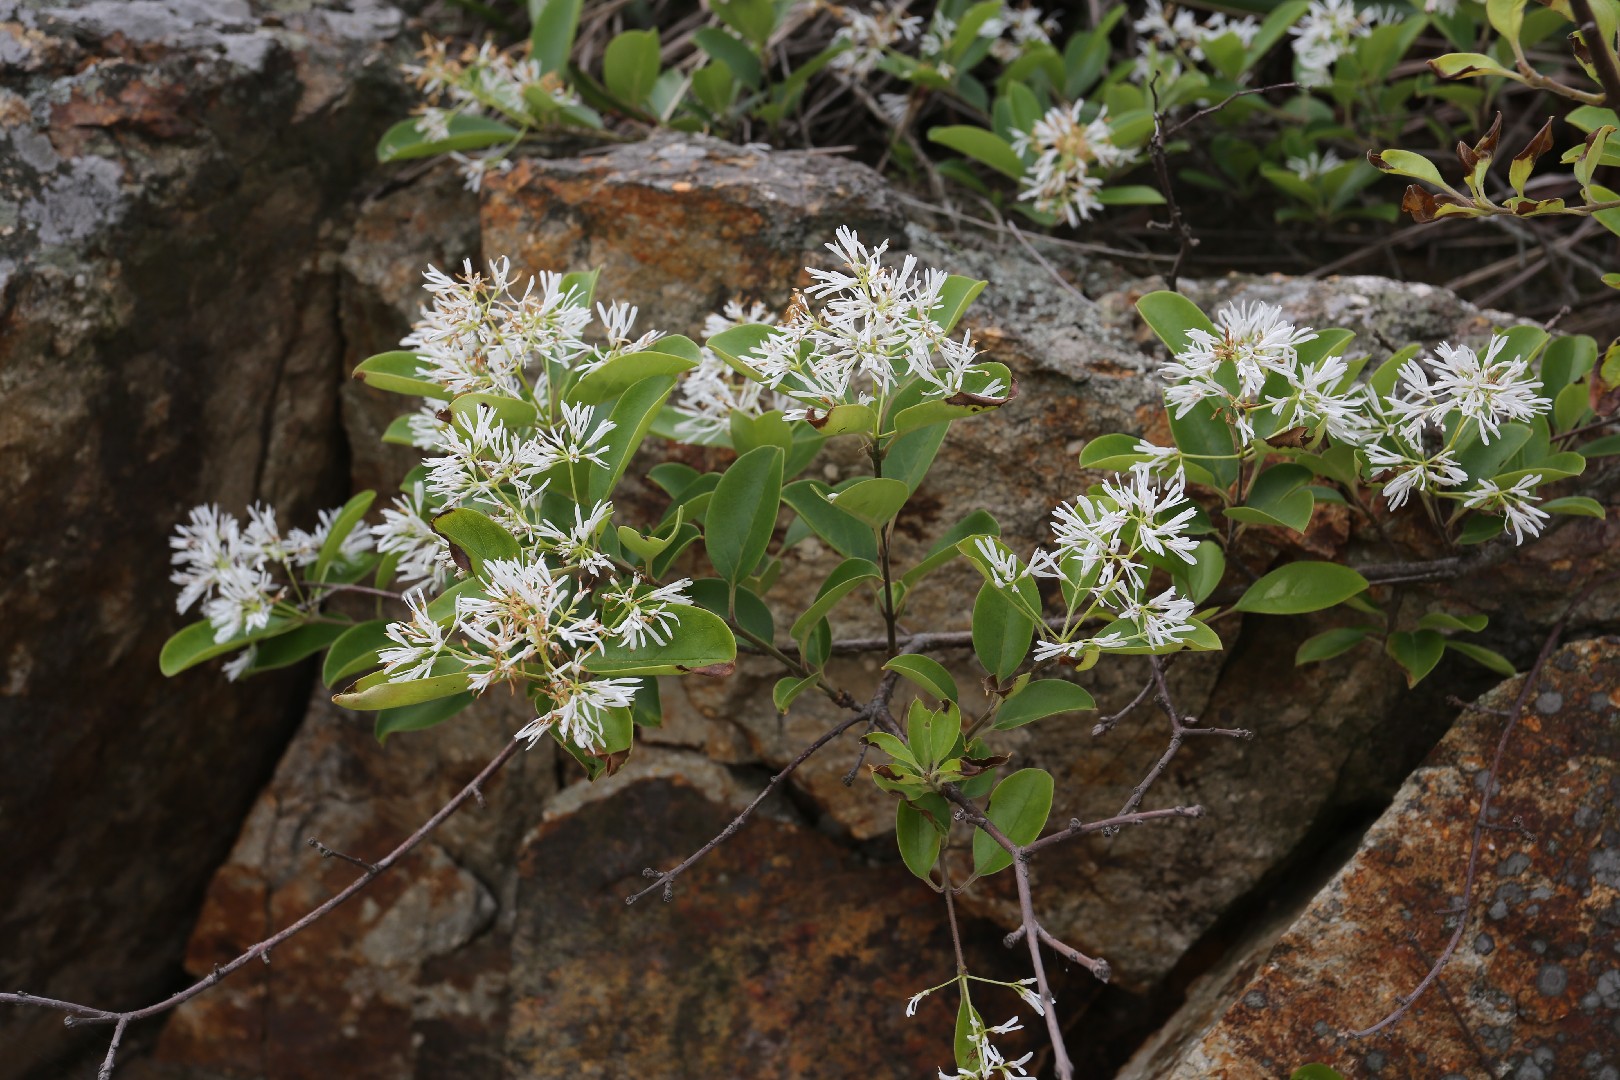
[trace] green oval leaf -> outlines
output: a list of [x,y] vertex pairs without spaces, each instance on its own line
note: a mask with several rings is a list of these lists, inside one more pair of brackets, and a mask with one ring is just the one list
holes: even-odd
[[[1038,838],[1050,813],[1054,787],[1052,775],[1042,770],[1030,768],[1017,771],[1006,777],[993,792],[985,815],[1014,845],[1025,846]],[[981,829],[975,829],[973,837],[974,870],[981,876],[991,875],[1011,865],[1011,855]]]
[[506,560],[516,559],[520,553],[520,547],[516,539],[504,528],[480,512],[469,508],[459,508],[437,516],[433,520],[434,529],[470,559],[472,570],[482,576],[486,561],[495,559]]
[[753,572],[765,554],[780,506],[784,455],[780,447],[765,445],[740,456],[722,476],[711,499],[705,521],[705,546],[711,562],[721,577],[734,585]]
[[903,654],[892,659],[884,665],[884,670],[897,672],[940,700],[959,701],[958,690],[955,680],[944,666],[930,657],[918,654]]
[[374,735],[379,743],[385,744],[388,736],[399,732],[423,730],[439,724],[462,711],[473,702],[475,696],[470,693],[461,693],[437,700],[378,711],[374,726]]
[[1265,614],[1297,614],[1324,609],[1338,604],[1368,588],[1368,582],[1355,570],[1338,564],[1314,561],[1301,561],[1288,564],[1265,575],[1252,585],[1234,606],[1234,610]]
[[881,573],[876,565],[864,559],[852,558],[843,561],[828,577],[821,587],[814,602],[793,624],[790,630],[791,636],[803,645],[807,635],[811,633],[841,599],[864,581],[881,578]]
[[910,489],[904,482],[886,477],[871,477],[857,482],[826,496],[828,502],[838,509],[855,517],[874,529],[880,529],[896,516],[910,495]]
[[391,351],[369,357],[356,366],[352,374],[367,385],[385,391],[407,395],[441,399],[449,397],[449,392],[441,386],[419,376],[420,359],[416,353],[407,351]]
[[875,562],[879,556],[876,539],[871,527],[826,500],[826,486],[817,481],[800,480],[783,487],[782,498],[819,537],[841,555]]
[[468,671],[452,673],[396,682],[382,681],[366,687],[334,695],[333,701],[341,707],[357,711],[367,711],[397,708],[437,700],[467,691],[471,675]]
[[328,572],[340,554],[344,543],[369,509],[376,496],[375,491],[366,490],[358,493],[348,500],[336,516],[319,550],[313,570],[313,580],[326,581]]
[[348,628],[332,642],[323,664],[322,679],[326,686],[331,687],[378,664],[378,652],[390,643],[385,630],[390,624],[389,620],[379,619],[360,623]]
[[1095,701],[1090,693],[1078,685],[1059,679],[1046,679],[1031,682],[1007,698],[997,711],[994,725],[996,729],[1009,730],[1056,714],[1095,709]]
[[896,834],[898,846],[905,865],[916,876],[924,880],[931,880],[931,871],[937,860],[943,837],[926,816],[906,801],[900,800],[896,808]]
[[999,680],[1004,681],[1015,672],[1029,652],[1034,634],[1034,622],[988,581],[979,590],[972,612],[971,634],[974,651],[981,664]]
[[1431,672],[1438,663],[1444,653],[1446,641],[1437,630],[1421,630],[1414,632],[1393,632],[1386,643],[1386,651],[1405,671],[1409,688],[1414,686]]
[[613,676],[677,675],[698,672],[713,675],[729,674],[736,664],[736,642],[731,630],[720,617],[698,606],[678,606],[671,609],[677,621],[666,644],[649,643],[640,649],[633,649],[615,642],[606,643],[601,650],[586,657],[582,666],[594,673]]
[[1021,179],[1025,172],[1024,163],[1008,141],[990,130],[970,125],[950,125],[930,128],[927,134],[928,139],[982,163],[1014,180]]
[[1362,627],[1351,627],[1334,629],[1312,636],[1302,643],[1296,652],[1295,666],[1327,660],[1342,654],[1364,641],[1371,631]]
[[603,54],[603,80],[611,93],[623,104],[640,109],[657,80],[660,70],[660,45],[657,30],[625,30],[609,42]]
[[159,665],[161,673],[171,677],[198,664],[256,642],[292,631],[303,624],[302,620],[292,619],[282,616],[272,616],[264,628],[237,635],[223,642],[215,642],[213,625],[207,620],[190,624],[170,637],[160,650]]

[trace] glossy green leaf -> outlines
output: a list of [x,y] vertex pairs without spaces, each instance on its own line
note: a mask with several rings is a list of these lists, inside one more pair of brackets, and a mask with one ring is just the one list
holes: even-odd
[[619,355],[587,373],[569,389],[566,395],[571,401],[588,404],[597,404],[617,396],[644,378],[662,375],[677,376],[698,366],[698,362],[689,358],[655,350],[643,350]]
[[1418,629],[1448,630],[1475,633],[1483,631],[1489,623],[1488,617],[1483,615],[1457,616],[1443,612],[1430,612],[1419,618]]
[[603,441],[603,467],[581,465],[587,478],[581,486],[589,502],[608,498],[614,490],[633,456],[642,444],[654,420],[677,381],[671,376],[650,376],[642,379],[625,390],[615,403],[609,417],[615,426]]
[[968,307],[987,286],[988,281],[950,274],[938,293],[939,303],[929,314],[933,321],[947,334],[952,332]]
[[762,379],[759,372],[746,358],[757,351],[766,340],[778,332],[778,328],[763,324],[742,324],[728,329],[707,339],[705,345],[741,373],[756,380]]
[[662,645],[650,641],[639,648],[632,648],[612,640],[583,660],[583,667],[594,673],[611,676],[647,676],[698,673],[719,676],[730,674],[736,663],[736,642],[731,630],[719,616],[698,606],[677,606],[670,609],[678,623],[668,634],[669,641]]
[[774,644],[775,638],[774,618],[770,609],[758,595],[744,586],[732,586],[719,578],[705,578],[692,582],[689,592],[695,602],[723,618],[734,612],[736,624],[763,642]]
[[356,624],[348,628],[332,642],[323,663],[322,678],[324,684],[331,687],[379,664],[378,652],[389,645],[390,641],[385,632],[390,620],[379,619]]
[[931,127],[927,134],[929,140],[961,153],[1015,180],[1022,178],[1025,172],[1024,164],[1009,142],[994,132],[970,124]]
[[1597,500],[1583,496],[1569,496],[1548,500],[1540,504],[1539,508],[1548,513],[1588,517],[1602,519],[1606,517],[1606,510]]
[[735,585],[751,573],[765,555],[780,505],[784,454],[778,446],[760,446],[739,457],[721,477],[705,520],[705,545],[711,562],[721,577]]
[[827,501],[825,486],[818,481],[802,480],[784,486],[782,500],[799,515],[819,537],[841,555],[875,562],[879,556],[876,539],[872,529],[864,522]]
[[[1030,768],[1014,772],[999,783],[992,794],[985,816],[1014,844],[1024,846],[1038,838],[1051,811],[1054,786],[1051,774],[1039,769]],[[981,829],[975,829],[973,836],[974,871],[981,876],[991,875],[1011,865],[1011,855]]]
[[1466,657],[1494,672],[1505,677],[1511,677],[1517,674],[1513,664],[1498,652],[1470,643],[1446,640],[1445,647]]
[[874,432],[877,426],[878,416],[870,406],[855,404],[845,404],[836,406],[824,414],[812,414],[806,418],[807,422],[823,436],[830,437],[849,434],[869,434]]
[[303,621],[282,616],[272,616],[266,626],[260,629],[239,634],[223,642],[214,641],[214,627],[207,620],[190,624],[170,637],[160,650],[159,665],[162,674],[171,677],[198,664],[262,640],[290,632],[298,627]]
[[1166,201],[1162,193],[1155,188],[1148,185],[1118,185],[1100,189],[1095,192],[1096,200],[1103,205],[1163,205]]
[[475,701],[472,693],[460,693],[445,698],[406,706],[384,709],[378,712],[374,726],[374,735],[378,742],[385,744],[389,735],[401,732],[423,730],[437,725],[459,713]]
[[988,581],[980,589],[973,606],[971,625],[971,635],[974,651],[981,664],[999,680],[1004,681],[1014,673],[1028,654],[1033,640],[1035,625],[1033,620]]
[[479,511],[468,508],[459,508],[433,518],[433,529],[450,542],[453,551],[458,549],[469,558],[472,571],[482,576],[487,560],[514,560],[520,555],[520,547],[516,539],[504,528]]
[[931,872],[938,858],[940,848],[944,838],[924,814],[902,799],[896,804],[896,837],[903,862],[914,875],[924,880],[931,880]]
[[1226,563],[1223,550],[1216,541],[1206,540],[1199,542],[1194,551],[1195,562],[1189,565],[1176,560],[1172,577],[1181,592],[1197,603],[1202,603],[1219,585],[1225,574]]
[[1329,630],[1306,639],[1297,649],[1294,662],[1296,666],[1323,661],[1343,654],[1366,640],[1371,630],[1364,627],[1349,627]]
[[795,700],[807,690],[815,686],[819,678],[816,674],[800,678],[786,677],[778,680],[773,689],[773,703],[779,713],[786,714]]
[[603,55],[603,80],[608,89],[620,102],[635,108],[641,107],[657,80],[660,72],[660,44],[657,30],[626,30],[614,37],[605,48]]
[[471,673],[461,671],[396,682],[383,681],[334,695],[333,701],[341,707],[357,711],[367,711],[397,708],[442,699],[468,690]]
[[880,529],[894,518],[912,493],[904,482],[886,477],[871,477],[856,482],[827,496],[827,500],[836,508],[854,517],[875,529]]
[[561,75],[567,68],[582,9],[582,0],[529,0],[532,20],[531,31],[532,56],[538,63],[543,74],[555,73]]
[[994,727],[1003,730],[1015,728],[1057,714],[1096,709],[1095,701],[1090,693],[1078,685],[1058,679],[1034,680],[1005,699],[996,712]]
[[1396,632],[1391,634],[1386,642],[1386,651],[1405,671],[1409,687],[1414,686],[1431,672],[1438,663],[1445,650],[1446,640],[1437,630],[1419,630],[1414,632]]
[[866,559],[850,558],[845,560],[829,574],[819,590],[816,599],[792,625],[790,633],[794,640],[803,642],[806,637],[840,600],[863,582],[881,578],[881,573],[876,565]]
[[1179,409],[1168,412],[1168,422],[1176,444],[1181,451],[1197,459],[1197,464],[1206,469],[1223,489],[1230,488],[1237,480],[1238,470],[1231,426],[1219,417],[1212,402],[1206,400],[1196,404],[1184,415],[1177,416]]
[[391,351],[372,356],[358,364],[352,375],[369,386],[389,392],[444,400],[450,396],[446,389],[418,375],[420,360],[416,353],[407,351]]
[[410,118],[394,124],[380,139],[376,149],[377,160],[384,163],[481,149],[515,141],[521,133],[518,129],[500,121],[481,116],[461,113],[452,116],[447,123],[450,138],[435,140],[418,128],[418,118]]
[[930,657],[918,654],[903,654],[888,661],[884,666],[884,670],[897,672],[939,700],[959,701],[957,685],[954,678],[944,666]]
[[313,580],[326,581],[335,561],[339,559],[343,545],[369,509],[376,496],[376,491],[367,490],[358,493],[349,499],[334,518],[326,538],[320,547],[312,573]]
[[1365,590],[1369,583],[1355,570],[1338,564],[1314,561],[1301,561],[1288,564],[1270,572],[1251,585],[1233,608],[1239,611],[1267,614],[1299,614],[1331,607]]
[[1186,331],[1197,328],[1219,338],[1215,326],[1196,304],[1178,292],[1159,290],[1141,297],[1136,304],[1138,312],[1173,355],[1186,348],[1190,342]]
[[304,660],[330,645],[348,629],[346,624],[325,622],[309,622],[291,631],[262,640],[254,645],[255,656],[244,673],[248,675],[286,667]]

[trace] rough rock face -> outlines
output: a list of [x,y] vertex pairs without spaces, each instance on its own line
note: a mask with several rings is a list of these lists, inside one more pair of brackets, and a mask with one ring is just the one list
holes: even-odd
[[1329,1064],[1348,1077],[1620,1076],[1620,690],[1620,639],[1606,638],[1569,644],[1553,656],[1507,749],[1482,850],[1475,895],[1458,949],[1441,976],[1402,1020],[1371,1039],[1352,1040],[1339,1033],[1374,1024],[1419,983],[1455,929],[1472,825],[1507,709],[1521,690],[1522,678],[1506,682],[1464,713],[1365,836],[1356,855],[1274,943],[1263,941],[1235,966],[1235,976],[1203,987],[1154,1044],[1144,1049],[1119,1080],[1220,1080],[1284,1074],[1309,1060]]
[[[823,156],[742,152],[719,143],[664,137],[574,160],[530,161],[488,184],[476,239],[448,220],[462,200],[437,173],[371,204],[345,257],[344,319],[352,358],[392,347],[419,303],[414,277],[427,259],[509,255],[523,271],[603,266],[599,295],[642,305],[642,326],[694,333],[705,313],[736,294],[779,307],[837,224],[852,223],[931,264],[992,281],[968,317],[981,348],[1017,373],[1023,393],[1001,412],[959,424],[898,528],[897,561],[904,566],[968,510],[990,508],[1015,547],[1043,540],[1051,505],[1093,481],[1074,465],[1082,441],[1108,431],[1149,431],[1155,419],[1152,349],[1129,304],[1154,286],[1106,267],[1059,264],[1096,297],[1064,289],[1018,245],[964,235],[948,239],[907,221],[868,172]],[[665,685],[666,724],[645,734],[624,775],[590,789],[565,762],[561,793],[526,804],[520,870],[481,880],[500,905],[490,931],[435,964],[456,968],[466,985],[505,985],[505,1011],[469,1011],[505,1028],[502,1037],[456,1029],[469,1054],[498,1054],[538,1072],[543,1059],[587,1070],[627,1052],[603,1018],[625,1008],[648,1043],[637,1066],[651,1076],[658,1054],[700,1061],[713,1073],[757,1075],[709,1047],[744,1030],[784,1033],[777,1007],[823,1008],[814,951],[785,944],[772,911],[799,912],[801,886],[766,866],[772,844],[840,883],[821,902],[862,893],[835,847],[802,831],[804,819],[889,865],[869,870],[911,919],[937,919],[940,901],[892,865],[892,803],[865,782],[841,783],[860,752],[852,732],[794,775],[791,813],[749,827],[704,865],[746,883],[741,920],[715,897],[677,892],[677,909],[700,934],[668,934],[663,912],[621,911],[642,865],[671,866],[720,827],[724,809],[835,722],[831,708],[807,695],[784,720],[770,707],[771,665],[748,658],[731,679]],[[1481,689],[1486,676],[1448,662],[1424,694],[1409,694],[1398,672],[1371,648],[1304,672],[1290,664],[1297,641],[1326,622],[1258,618],[1226,621],[1227,653],[1180,659],[1170,673],[1180,707],[1212,724],[1253,728],[1253,742],[1201,741],[1186,748],[1153,792],[1152,805],[1200,801],[1213,818],[1078,842],[1034,863],[1042,920],[1079,947],[1107,957],[1125,989],[1146,992],[1226,944],[1221,916],[1383,805],[1449,723],[1443,693]],[[1447,293],[1360,277],[1313,284],[1239,277],[1196,285],[1198,300],[1276,298],[1299,320],[1413,341],[1482,334],[1485,316]],[[1051,768],[1060,783],[1053,821],[1110,815],[1165,747],[1164,720],[1148,707],[1097,741],[1088,716],[1047,722],[1009,736],[1020,763]],[[1607,541],[1604,526],[1586,522],[1453,592],[1418,586],[1383,598],[1405,625],[1442,598],[1452,610],[1502,610],[1505,630],[1494,642],[1521,660],[1557,593]],[[204,1042],[250,1021],[254,1001],[241,997],[211,1017],[202,998],[180,1012],[162,1048],[173,1068],[204,1062],[265,1076],[250,1053],[217,1062]],[[397,966],[387,1000],[399,1018],[408,999],[424,1040],[457,1009],[438,974]],[[344,410],[366,486],[387,484],[390,460],[359,451],[401,408],[401,399],[349,393]],[[943,572],[912,600],[905,625],[930,631],[965,625],[966,572]],[[242,843],[212,888],[220,911],[242,877],[293,895],[292,870]],[[314,964],[276,976],[273,1014],[337,995],[333,973]],[[774,595],[800,602],[836,560],[813,540],[796,547]],[[781,950],[805,965],[805,990],[795,1002],[760,984],[754,949]],[[1106,712],[1122,706],[1143,683],[1144,667],[1104,665],[1082,677]],[[1327,510],[1303,545],[1316,558],[1358,545],[1347,518]],[[312,782],[302,736],[253,818]],[[320,1016],[313,1061],[368,1036],[342,1034],[349,1012],[333,1005]],[[657,986],[669,1003],[579,998],[582,971],[605,987]],[[878,933],[870,911],[836,907],[851,926],[836,948],[863,954]],[[880,1062],[890,1031],[877,1023],[850,1036],[849,1061]],[[838,659],[832,677],[858,691],[877,680],[875,657]],[[863,469],[854,447],[836,446],[812,468],[834,481]],[[670,1018],[718,1011],[703,1040],[682,1043]],[[469,715],[430,735],[432,739],[485,738],[492,723]],[[876,621],[853,604],[834,620],[839,637],[874,633]],[[1012,898],[993,887],[972,908],[1006,926]],[[628,486],[620,505],[634,512],[661,507],[655,491]],[[433,1055],[385,1057],[402,1071],[431,1076]],[[724,467],[720,451],[668,450],[702,468]],[[343,790],[358,805],[400,806],[356,783]],[[1250,553],[1257,571],[1287,543],[1269,536]],[[385,776],[415,768],[390,755],[419,736],[401,735],[389,747]],[[201,975],[214,955],[200,934],[191,969]],[[1516,614],[1506,601],[1527,585],[1534,601]],[[971,664],[948,657],[971,698]],[[285,1045],[277,1067],[291,1075],[302,1067]],[[377,752],[357,741],[343,755],[358,762]],[[347,971],[363,957],[346,945],[336,966]],[[380,790],[405,790],[404,780],[378,779]],[[1079,1009],[1093,990],[1061,997]],[[756,989],[774,1004],[751,1012]],[[467,829],[498,827],[482,814]]]
[[[307,672],[268,679],[250,695],[233,692],[212,672],[168,682],[157,671],[158,647],[184,621],[173,612],[166,537],[190,505],[213,500],[236,512],[258,498],[300,517],[343,496],[342,435],[334,394],[341,351],[335,314],[334,227],[394,103],[383,45],[401,29],[398,12],[377,0],[288,5],[230,0],[113,0],[0,3],[0,379],[8,404],[0,424],[0,494],[7,520],[0,532],[0,735],[8,749],[0,766],[0,937],[28,947],[0,949],[0,985],[113,1006],[141,1005],[171,981],[199,893],[304,707]],[[64,1052],[101,1043],[101,1033],[64,1032],[59,1016],[7,1008],[0,1016],[8,1075],[21,1075]]]

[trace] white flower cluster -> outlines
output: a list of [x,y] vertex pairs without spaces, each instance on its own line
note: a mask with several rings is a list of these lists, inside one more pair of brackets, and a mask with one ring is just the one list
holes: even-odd
[[849,47],[834,57],[829,67],[858,78],[867,77],[883,59],[885,51],[899,43],[916,39],[922,26],[922,17],[907,14],[904,3],[880,5],[869,12],[849,5],[838,10],[845,24],[834,36],[834,43],[848,42]]
[[[969,388],[964,384],[977,356],[968,334],[953,340],[932,320],[948,277],[941,269],[918,269],[915,257],[907,255],[898,267],[882,264],[888,241],[869,250],[850,228],[839,227],[836,242],[826,246],[842,262],[843,270],[806,269],[817,283],[804,291],[809,298],[826,300],[818,312],[802,302],[748,358],[770,388],[802,405],[785,414],[794,420],[847,403],[868,404],[891,392],[903,378],[916,377],[926,384],[928,396],[948,398]],[[998,381],[971,387],[974,394],[990,398],[1006,390]]]
[[[733,410],[752,417],[774,409],[792,409],[792,400],[737,372],[709,348],[703,347],[699,366],[683,374],[678,396],[671,407],[684,418],[676,429],[683,438],[701,442],[727,429]],[[707,315],[704,328],[704,337],[712,337],[736,326],[747,324],[775,325],[778,317],[761,303],[726,302],[722,313]]]
[[[992,538],[981,538],[975,546],[992,571],[991,584],[1008,591],[1024,576],[1066,580],[1073,590],[1063,626],[1050,639],[1045,628],[1034,655],[1037,662],[1060,656],[1078,660],[1088,651],[1147,645],[1154,648],[1179,642],[1196,629],[1190,621],[1196,605],[1172,587],[1150,598],[1145,595],[1149,574],[1144,553],[1195,563],[1197,542],[1184,532],[1198,510],[1185,496],[1185,479],[1179,469],[1166,478],[1155,478],[1151,463],[1140,463],[1124,476],[1104,482],[1098,496],[1080,496],[1055,508],[1052,517],[1053,549],[1036,549],[1026,565]],[[1098,618],[1124,620],[1135,627],[1130,633],[1115,629],[1101,634],[1085,634],[1083,624]]]
[[1324,151],[1312,150],[1303,156],[1289,156],[1285,163],[1288,170],[1304,181],[1309,182],[1319,179],[1345,163],[1332,149]]
[[[295,528],[282,533],[273,509],[256,504],[248,509],[246,526],[214,505],[204,504],[191,509],[188,523],[179,525],[170,542],[174,567],[170,580],[180,588],[176,609],[183,614],[201,600],[203,613],[213,628],[215,642],[222,643],[241,634],[264,629],[290,589],[301,597],[297,571],[315,564],[339,511],[321,511],[314,531]],[[361,523],[344,538],[338,557],[351,562],[372,548],[371,531]],[[226,672],[233,680],[252,660],[245,652]],[[272,570],[280,568],[285,580],[278,581]]]
[[[942,78],[953,79],[957,73],[945,55],[958,30],[958,22],[940,10],[935,11],[924,30],[922,17],[908,14],[904,1],[879,5],[869,11],[848,5],[831,9],[845,22],[835,36],[836,42],[848,42],[850,47],[833,59],[830,67],[861,79],[871,74],[881,62],[886,51],[916,40],[918,59],[933,68]],[[1027,5],[1016,8],[1005,7],[1001,13],[983,21],[975,32],[978,38],[991,39],[990,54],[1004,65],[1015,61],[1031,44],[1049,44],[1058,22],[1040,9]]]
[[1392,509],[1401,506],[1413,491],[1456,496],[1468,508],[1504,514],[1520,544],[1525,535],[1537,536],[1548,515],[1534,506],[1533,490],[1543,477],[1528,475],[1505,489],[1484,478],[1471,491],[1458,491],[1469,479],[1455,457],[1455,448],[1473,424],[1481,442],[1488,445],[1505,422],[1530,420],[1551,408],[1523,357],[1501,358],[1509,339],[1495,335],[1482,356],[1469,346],[1440,343],[1427,363],[1415,357],[1402,365],[1396,390],[1380,408],[1371,394],[1368,401],[1377,410],[1378,439],[1365,447],[1369,465],[1384,472],[1384,495]]
[[[561,82],[560,73],[543,73],[537,60],[513,50],[499,50],[489,41],[476,48],[469,46],[458,56],[450,56],[448,42],[429,37],[415,62],[401,68],[430,102],[419,109],[416,130],[428,140],[441,141],[451,138],[451,122],[458,116],[480,116],[504,120],[523,128],[534,123],[527,92],[538,86],[559,106],[579,105],[579,99]],[[488,172],[509,170],[509,146],[472,154],[455,152],[450,155],[460,166],[468,190],[479,191]]]
[[[460,277],[452,277],[430,265],[424,276],[433,302],[401,344],[421,357],[419,376],[445,388],[447,398],[477,391],[518,398],[529,392],[538,400],[546,396],[553,365],[587,371],[620,354],[647,349],[661,334],[654,332],[631,338],[637,308],[622,304],[596,305],[607,345],[591,346],[583,339],[594,318],[578,290],[564,287],[564,275],[545,271],[522,282],[512,276],[508,258],[490,260],[487,278],[465,262]],[[419,423],[413,422],[412,432],[422,446],[443,431],[431,424],[444,402],[430,401]]]
[[[1254,414],[1266,409],[1278,418],[1278,431],[1300,426],[1325,430],[1335,439],[1356,445],[1365,440],[1369,425],[1365,417],[1365,387],[1358,385],[1340,388],[1349,370],[1342,356],[1325,357],[1312,364],[1300,362],[1297,347],[1318,337],[1310,328],[1298,328],[1285,320],[1279,306],[1260,303],[1223,305],[1216,313],[1217,335],[1197,328],[1187,331],[1188,344],[1160,369],[1162,377],[1171,384],[1164,397],[1180,418],[1201,402],[1213,401],[1246,444],[1255,438]],[[1287,393],[1266,390],[1269,376],[1278,376]]]
[[1386,17],[1379,9],[1371,8],[1358,9],[1352,0],[1311,0],[1307,11],[1289,31],[1293,38],[1298,83],[1308,87],[1326,86],[1331,82],[1331,67],[1352,45],[1355,39],[1366,36]]
[[1000,1035],[1022,1030],[1022,1021],[1016,1016],[1002,1024],[987,1028],[975,1014],[970,1019],[969,1039],[972,1045],[972,1055],[977,1061],[977,1066],[950,1073],[938,1070],[939,1080],[1004,1080],[1008,1078],[1025,1078],[1033,1076],[1023,1068],[1034,1056],[1032,1051],[1012,1060],[1007,1060],[1002,1051],[991,1042],[991,1036]]
[[[1414,491],[1455,497],[1467,507],[1505,515],[1518,540],[1537,534],[1547,515],[1532,505],[1534,484],[1521,479],[1504,490],[1484,479],[1473,490],[1461,490],[1470,479],[1455,456],[1460,440],[1473,433],[1488,446],[1507,422],[1531,420],[1551,409],[1524,357],[1503,357],[1509,338],[1495,335],[1482,355],[1469,346],[1439,343],[1430,359],[1408,359],[1399,370],[1395,391],[1382,400],[1368,385],[1348,380],[1348,363],[1341,357],[1324,357],[1310,364],[1299,360],[1298,347],[1318,337],[1314,331],[1290,324],[1274,304],[1226,304],[1216,312],[1217,334],[1198,329],[1187,330],[1188,344],[1160,369],[1167,382],[1166,403],[1181,418],[1203,401],[1212,401],[1246,445],[1255,439],[1255,417],[1265,410],[1277,417],[1277,432],[1299,427],[1361,449],[1377,476],[1389,507],[1397,510]],[[1154,455],[1143,467],[1160,470],[1176,466],[1178,452],[1141,442],[1136,452]]]
[[1246,47],[1252,43],[1260,29],[1260,23],[1251,17],[1231,18],[1219,12],[1201,20],[1192,9],[1172,4],[1169,13],[1161,0],[1148,0],[1144,13],[1132,23],[1138,37],[1137,73],[1144,82],[1157,70],[1164,70],[1172,79],[1182,72],[1181,60],[1200,62],[1205,58],[1204,44],[1232,33]]
[[1016,131],[1011,147],[1022,157],[1036,155],[1020,182],[1019,201],[1031,201],[1037,211],[1054,215],[1074,227],[1103,207],[1096,193],[1105,183],[1102,174],[1134,161],[1135,152],[1115,145],[1104,105],[1090,121],[1081,120],[1085,102],[1077,99],[1070,107],[1053,107],[1027,131]]

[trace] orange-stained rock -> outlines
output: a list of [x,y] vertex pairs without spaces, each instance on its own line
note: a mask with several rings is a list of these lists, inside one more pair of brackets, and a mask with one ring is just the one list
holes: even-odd
[[1602,638],[1569,644],[1551,658],[1507,747],[1460,946],[1438,980],[1403,1019],[1376,1036],[1357,1040],[1342,1033],[1375,1024],[1417,986],[1454,931],[1473,823],[1486,773],[1522,678],[1506,682],[1464,713],[1364,837],[1359,852],[1274,942],[1263,941],[1225,982],[1196,990],[1186,1010],[1121,1075],[1120,1080],[1234,1080],[1283,1075],[1309,1060],[1329,1064],[1348,1077],[1608,1077],[1620,1073],[1620,700],[1620,638]]

